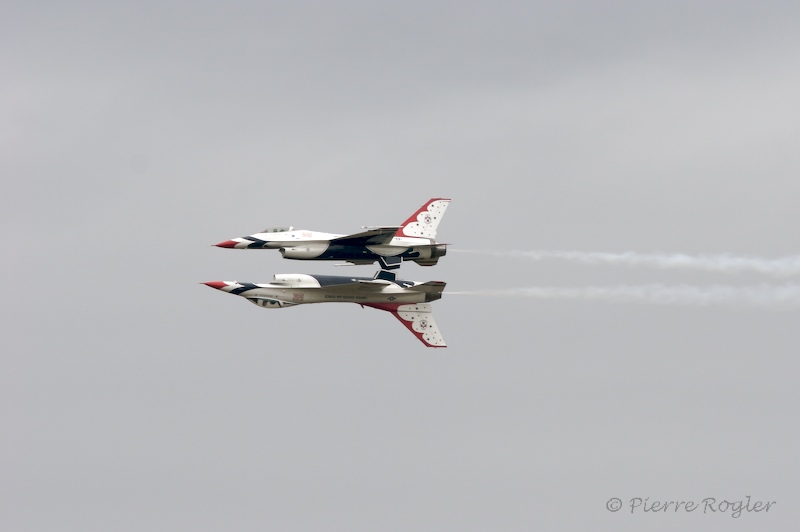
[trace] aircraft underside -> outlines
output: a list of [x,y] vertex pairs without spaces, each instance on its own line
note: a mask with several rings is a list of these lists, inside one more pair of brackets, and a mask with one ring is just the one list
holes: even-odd
[[383,247],[380,253],[363,246],[351,246],[336,244],[329,244],[323,246],[303,244],[280,248],[283,257],[288,259],[303,260],[343,261],[359,264],[370,264],[378,261],[384,268],[394,269],[399,267],[402,261],[414,261],[421,265],[435,265],[440,257],[446,254],[446,245],[404,248],[400,247],[389,248]]

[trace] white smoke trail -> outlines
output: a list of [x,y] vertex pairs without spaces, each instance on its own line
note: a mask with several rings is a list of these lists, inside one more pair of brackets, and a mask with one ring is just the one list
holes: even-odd
[[589,286],[585,287],[534,287],[488,290],[446,292],[449,295],[468,295],[514,297],[531,297],[543,299],[569,299],[594,300],[618,303],[646,303],[666,305],[755,307],[772,310],[787,310],[800,309],[800,285],[764,285],[742,286],[718,285],[703,286],[681,285],[654,285]]
[[633,252],[624,252],[620,253],[544,250],[523,251],[513,250],[504,251],[486,250],[452,249],[457,252],[489,255],[501,257],[517,257],[538,260],[554,259],[589,264],[600,264],[623,265],[631,267],[644,266],[665,269],[688,269],[729,273],[753,272],[780,277],[800,275],[800,256],[790,256],[771,259],[758,257],[746,257],[726,255],[649,254]]

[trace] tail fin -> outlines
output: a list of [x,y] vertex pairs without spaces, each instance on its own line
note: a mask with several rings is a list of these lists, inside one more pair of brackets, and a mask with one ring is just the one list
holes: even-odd
[[432,198],[415,213],[404,222],[401,228],[397,231],[396,236],[401,237],[413,237],[426,238],[434,240],[436,236],[436,230],[450,202],[450,199],[442,198]]
[[362,306],[366,306],[390,312],[422,342],[426,347],[442,348],[447,346],[433,318],[431,305],[427,303],[406,304],[398,303],[362,303]]

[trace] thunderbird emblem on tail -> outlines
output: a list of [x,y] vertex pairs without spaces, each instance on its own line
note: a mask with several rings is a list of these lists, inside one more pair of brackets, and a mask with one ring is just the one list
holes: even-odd
[[433,317],[430,302],[440,299],[445,286],[443,281],[422,282],[397,280],[393,272],[381,270],[372,278],[298,274],[277,274],[270,283],[252,283],[232,281],[212,281],[203,283],[210,287],[242,297],[263,308],[283,308],[303,304],[333,302],[350,302],[390,312],[402,323],[427,347],[447,347]]
[[446,245],[435,241],[438,226],[450,202],[444,198],[432,198],[400,226],[364,227],[365,231],[347,235],[343,235],[296,229],[292,227],[272,227],[258,233],[217,243],[216,247],[242,249],[278,249],[284,258],[302,260],[336,260],[354,264],[371,264],[378,261],[383,269],[397,269],[403,261],[412,261],[423,266],[437,265],[438,259],[446,254]]

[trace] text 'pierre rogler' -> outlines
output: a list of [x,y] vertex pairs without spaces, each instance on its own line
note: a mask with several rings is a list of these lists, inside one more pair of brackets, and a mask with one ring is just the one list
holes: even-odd
[[736,519],[747,513],[768,513],[777,501],[767,501],[755,500],[748,494],[744,499],[720,499],[712,497],[707,497],[701,500],[660,500],[647,497],[633,497],[625,501],[616,497],[610,498],[606,503],[606,509],[610,512],[618,512],[624,508],[626,513],[636,514],[641,513],[668,513],[727,514]]

